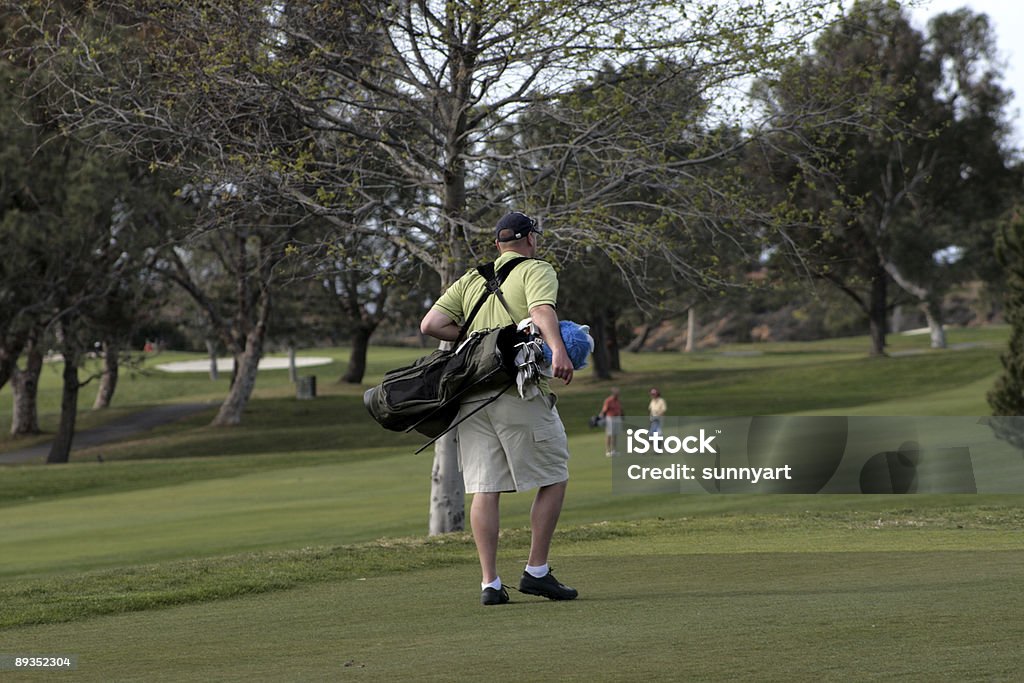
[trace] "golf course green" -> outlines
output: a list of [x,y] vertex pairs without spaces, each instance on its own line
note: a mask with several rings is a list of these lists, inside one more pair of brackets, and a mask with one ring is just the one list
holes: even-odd
[[[199,356],[169,353],[122,379],[112,412],[92,413],[83,391],[81,429],[161,403],[210,402],[210,410],[115,443],[76,452],[70,464],[0,466],[0,655],[73,655],[74,671],[0,671],[0,681],[501,680],[1014,681],[1022,674],[1024,628],[1024,509],[1017,495],[650,495],[614,495],[603,434],[586,426],[612,385],[620,388],[627,413],[642,414],[650,386],[659,387],[673,415],[984,415],[1008,329],[994,327],[950,331],[951,349],[931,351],[926,337],[893,337],[888,358],[868,358],[866,338],[733,346],[695,353],[625,354],[613,383],[597,381],[584,370],[569,387],[556,389],[572,452],[570,486],[551,560],[559,579],[579,589],[580,599],[560,604],[511,591],[511,605],[481,608],[475,550],[469,533],[426,537],[431,455],[412,455],[423,440],[377,428],[363,410],[361,392],[387,369],[422,354],[420,349],[373,348],[364,387],[335,384],[347,358],[346,349],[314,350],[335,362],[303,371],[319,376],[319,398],[297,402],[286,370],[263,371],[241,427],[226,429],[207,426],[228,384],[201,374],[164,374],[149,365]],[[514,587],[527,554],[530,495],[504,496],[499,570]],[[59,402],[59,368],[45,368],[40,389],[41,426],[52,434]],[[46,439],[0,439],[0,455]],[[9,421],[10,392],[0,390],[0,423]]]

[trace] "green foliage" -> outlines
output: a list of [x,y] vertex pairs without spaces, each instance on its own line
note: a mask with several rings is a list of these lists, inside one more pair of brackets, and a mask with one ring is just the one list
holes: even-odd
[[[510,204],[535,212],[542,205],[570,258],[573,244],[607,245],[611,259],[641,273],[646,252],[659,245],[658,230],[688,221],[697,230],[740,201],[744,193],[718,187],[694,170],[732,151],[737,135],[702,123],[716,89],[743,76],[775,70],[794,45],[791,32],[803,33],[826,22],[834,2],[808,0],[776,12],[759,3],[723,8],[713,3],[681,9],[670,1],[512,3],[493,7],[480,3],[415,3],[398,13],[388,4],[293,2],[271,7],[253,2],[214,12],[207,7],[148,2],[110,3],[95,13],[109,16],[111,30],[88,40],[50,41],[45,50],[70,68],[60,85],[46,87],[74,128],[104,126],[127,146],[151,145],[141,155],[210,180],[252,185],[262,204],[296,204],[323,217],[339,232],[371,234],[398,246],[437,272],[444,286],[462,271],[473,249],[472,242]],[[568,134],[551,147],[530,143],[521,122],[552,105],[560,111]],[[720,278],[713,264],[677,260],[671,271],[693,280]],[[688,179],[699,181],[695,199],[673,212],[669,194]],[[629,186],[640,186],[644,199],[620,196]],[[617,226],[636,237],[613,244]],[[54,21],[73,26],[80,16],[70,12]],[[610,222],[602,207],[617,204],[619,217]]]
[[[109,147],[112,139],[101,131],[87,144],[57,124],[58,113],[38,90],[39,81],[58,79],[62,62],[39,62],[38,49],[47,40],[56,16],[45,13],[38,3],[27,3],[22,16],[10,12],[0,52],[0,127],[5,131],[0,148],[0,237],[7,255],[0,266],[0,317],[7,339],[21,331],[39,337],[42,330],[62,326],[61,343],[83,348],[98,339],[123,341],[137,325],[145,321],[152,305],[150,281],[140,274],[144,251],[163,236],[153,224],[153,215],[173,216],[171,192],[161,177]],[[86,20],[81,27],[84,35],[90,35],[94,28]],[[30,21],[37,13],[44,18],[36,26]],[[55,346],[53,338],[44,342]]]
[[[983,246],[990,241],[990,222],[1005,206],[1012,183],[1005,133],[1005,92],[998,84],[1001,75],[993,65],[994,43],[986,18],[964,10],[934,18],[927,36],[913,28],[906,12],[897,3],[856,2],[849,14],[819,37],[812,52],[795,62],[779,81],[762,83],[758,89],[788,124],[799,127],[799,137],[779,140],[777,161],[766,171],[778,180],[779,213],[801,206],[806,225],[789,233],[793,243],[781,245],[780,254],[789,251],[800,269],[826,280],[850,297],[872,321],[877,352],[881,353],[887,307],[899,298],[886,291],[891,279],[941,324],[940,300],[952,284],[991,271],[991,258]],[[935,260],[935,253],[954,245],[962,257],[954,264]]]
[[[1024,416],[1024,216],[1017,210],[1004,223],[998,235],[996,246],[996,255],[1005,272],[1004,315],[1012,330],[1008,347],[1002,356],[1003,371],[992,390],[987,395],[994,416]],[[1007,434],[1008,439],[1024,448],[1024,434]]]

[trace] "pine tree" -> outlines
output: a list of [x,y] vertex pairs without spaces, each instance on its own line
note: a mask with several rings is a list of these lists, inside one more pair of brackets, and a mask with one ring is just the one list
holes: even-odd
[[[995,416],[1024,416],[1024,213],[1017,210],[999,232],[996,244],[996,256],[1006,274],[1005,317],[1011,327],[1011,335],[1008,348],[1002,356],[1003,372],[988,395],[988,401]],[[1021,419],[993,421],[993,428],[998,437],[1024,450],[1024,430]]]

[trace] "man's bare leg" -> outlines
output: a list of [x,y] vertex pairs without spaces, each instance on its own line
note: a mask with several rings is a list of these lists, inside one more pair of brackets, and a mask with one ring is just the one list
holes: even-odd
[[531,509],[531,546],[528,564],[532,566],[541,566],[547,563],[551,542],[560,514],[567,486],[567,480],[559,483],[541,487],[538,491]]
[[498,576],[496,565],[500,519],[500,493],[474,493],[470,513],[472,530],[478,553],[482,574],[482,584],[492,583]]

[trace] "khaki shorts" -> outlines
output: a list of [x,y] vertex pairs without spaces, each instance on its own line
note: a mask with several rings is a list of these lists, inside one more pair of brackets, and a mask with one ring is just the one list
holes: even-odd
[[[468,493],[524,491],[568,480],[568,450],[566,433],[556,408],[554,395],[538,396],[530,400],[522,400],[513,388],[459,425],[457,433],[459,464]],[[472,411],[494,393],[470,395],[462,403],[460,418]]]

